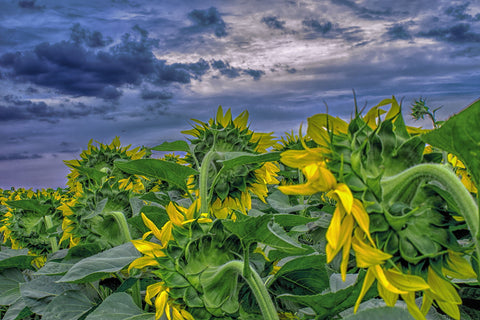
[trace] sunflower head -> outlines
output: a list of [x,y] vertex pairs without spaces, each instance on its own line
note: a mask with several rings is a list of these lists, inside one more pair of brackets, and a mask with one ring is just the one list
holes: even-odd
[[58,238],[54,235],[59,233],[61,228],[62,218],[61,211],[57,209],[61,203],[66,197],[60,190],[46,189],[42,189],[35,192],[31,191],[20,190],[16,192],[12,192],[4,202],[7,210],[3,217],[0,231],[3,231],[4,242],[9,241],[13,248],[22,248],[29,249],[29,254],[38,256],[43,258],[37,261],[43,261],[47,254],[54,252],[57,248]]
[[139,191],[143,190],[142,183],[138,177],[133,177],[123,172],[114,166],[114,161],[119,159],[130,160],[140,159],[146,156],[146,150],[139,147],[130,150],[130,145],[123,147],[121,146],[119,138],[115,137],[113,141],[108,145],[97,142],[98,145],[93,144],[93,139],[88,142],[88,148],[81,153],[79,160],[64,161],[66,165],[71,168],[71,172],[67,175],[68,179],[67,185],[69,186],[71,191],[75,192],[84,188],[101,185],[107,180],[122,181],[123,185],[135,191]]
[[[276,143],[270,133],[256,133],[250,130],[247,125],[248,119],[248,112],[244,111],[233,120],[230,109],[224,114],[223,109],[219,107],[216,118],[211,119],[206,123],[198,120],[194,120],[197,124],[193,129],[181,132],[195,137],[190,140],[194,151],[186,156],[185,161],[193,167],[197,167],[204,162],[205,157],[209,154],[214,153],[209,159],[209,174],[208,179],[210,183],[216,180],[210,203],[218,215],[223,216],[220,212],[227,204],[244,212],[250,208],[251,199],[250,192],[263,199],[268,191],[266,185],[270,183],[279,183],[275,178],[278,168],[270,163],[263,164],[255,163],[239,165],[227,170],[222,170],[222,161],[228,159],[234,154],[258,154],[264,152]],[[199,186],[199,181],[195,180],[196,185]]]
[[120,213],[125,216],[125,219],[132,217],[132,208],[130,203],[130,199],[133,195],[132,191],[121,188],[118,183],[111,184],[107,181],[98,188],[90,189],[85,189],[79,197],[65,200],[59,208],[63,214],[63,234],[60,242],[70,240],[70,247],[76,245],[81,241],[82,244],[95,244],[102,250],[124,243],[125,239],[123,238],[118,225],[113,214]]

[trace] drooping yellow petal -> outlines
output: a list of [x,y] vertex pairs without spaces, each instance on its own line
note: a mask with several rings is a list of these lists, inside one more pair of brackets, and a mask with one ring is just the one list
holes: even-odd
[[378,282],[377,285],[377,289],[381,298],[384,300],[387,306],[391,307],[395,306],[396,302],[397,302],[399,294],[395,293],[392,292],[388,290]]
[[147,256],[146,256],[135,259],[128,267],[128,271],[129,273],[132,268],[141,269],[142,269],[148,266],[156,266],[159,264],[158,263],[155,258]]
[[367,124],[370,128],[375,129],[377,126],[376,119],[381,115],[387,112],[379,108],[379,105],[376,106],[372,107],[363,118],[363,119]]
[[361,268],[367,268],[371,266],[382,264],[388,259],[389,259],[393,256],[380,250],[372,247],[363,242],[356,233],[352,243],[352,247],[355,252],[357,266]]
[[340,202],[343,207],[347,213],[351,213],[353,204],[353,199],[354,199],[352,194],[351,191],[347,185],[343,183],[340,183],[336,185],[335,189],[330,192],[326,195],[333,198],[339,202]]
[[349,260],[352,238],[353,237],[350,236],[346,237],[346,241],[343,246],[342,259],[342,261],[340,266],[341,276],[343,281],[346,281],[346,276],[348,264]]
[[344,213],[343,209],[337,205],[331,219],[330,224],[326,233],[326,239],[328,243],[333,251],[330,256],[327,251],[327,263],[330,263],[335,256],[339,249],[339,245],[341,233],[342,232],[341,228],[341,224],[343,219]]
[[430,295],[428,291],[426,291],[423,296],[422,302],[421,311],[423,315],[426,315],[430,309],[433,303],[433,298],[431,294]]
[[177,207],[173,202],[171,202],[167,205],[166,210],[170,221],[174,224],[178,226],[180,226],[184,220],[184,217],[181,212],[178,211],[186,208],[181,207]]
[[415,301],[415,292],[409,292],[401,295],[403,300],[407,304],[407,308],[409,312],[415,319],[416,320],[426,320],[425,316],[424,315],[420,310],[416,304]]
[[375,275],[372,269],[370,267],[367,271],[361,290],[354,307],[354,313],[356,313],[361,302],[366,293],[369,289],[373,283],[375,279]]
[[150,257],[161,257],[165,256],[164,251],[163,253],[163,248],[161,245],[151,242],[143,240],[131,240],[132,243],[138,251]]
[[187,311],[183,309],[180,309],[180,312],[184,319],[187,320],[194,320],[193,316]]
[[154,223],[143,213],[141,213],[141,216],[144,223],[151,231],[158,240],[160,240],[161,236],[161,232],[160,231]]
[[442,268],[443,273],[448,276],[459,279],[465,279],[476,278],[477,276],[470,263],[466,259],[462,257],[460,253],[449,250],[447,258],[447,267]]
[[449,281],[445,280],[441,277],[429,266],[427,280],[436,301],[441,300],[447,302],[461,304],[461,299],[454,287]]
[[146,292],[145,301],[150,305],[152,305],[151,300],[154,297],[161,291],[164,291],[165,289],[164,284],[166,283],[162,282],[157,282],[157,283],[150,285],[146,288]]
[[354,216],[355,220],[359,226],[364,232],[371,243],[373,246],[374,242],[372,238],[369,231],[369,227],[370,223],[369,216],[360,200],[354,198],[353,204],[352,207],[352,215]]
[[408,293],[406,292],[408,291],[401,290],[393,285],[389,280],[385,274],[385,273],[381,265],[375,265],[371,267],[370,267],[373,271],[377,280],[385,289],[393,293],[402,294]]
[[233,121],[236,128],[243,129],[247,128],[248,118],[249,118],[249,114],[247,110],[245,110],[237,116]]
[[406,291],[419,291],[429,289],[429,285],[425,281],[424,279],[418,276],[414,275],[404,274],[397,270],[393,268],[383,271],[391,284],[400,289]]
[[155,305],[156,313],[155,318],[156,320],[160,319],[163,314],[165,310],[165,307],[167,303],[168,298],[168,294],[166,291],[162,291],[157,297],[155,301]]
[[288,150],[281,153],[281,162],[290,167],[295,168],[302,168],[308,165],[316,163],[322,163],[325,159],[323,154],[324,149],[316,148],[304,150]]

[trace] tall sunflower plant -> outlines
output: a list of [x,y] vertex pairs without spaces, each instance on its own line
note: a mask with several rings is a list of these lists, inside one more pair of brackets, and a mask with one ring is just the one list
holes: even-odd
[[283,319],[363,319],[396,317],[400,319],[477,319],[480,314],[478,306],[479,246],[479,219],[477,186],[480,179],[480,164],[477,154],[480,134],[474,121],[480,117],[480,102],[476,102],[448,121],[437,121],[423,99],[412,106],[413,118],[430,117],[434,123],[434,131],[406,126],[398,101],[394,97],[384,100],[365,113],[356,109],[350,122],[327,114],[318,114],[308,118],[307,134],[290,132],[280,139],[250,129],[247,110],[234,117],[230,109],[226,111],[219,107],[215,116],[206,122],[194,119],[192,128],[183,132],[188,139],[162,143],[154,147],[123,148],[118,137],[108,144],[90,142],[78,159],[65,162],[71,170],[67,187],[58,191],[0,190],[0,229],[3,245],[0,254],[0,288],[0,315],[2,319]]

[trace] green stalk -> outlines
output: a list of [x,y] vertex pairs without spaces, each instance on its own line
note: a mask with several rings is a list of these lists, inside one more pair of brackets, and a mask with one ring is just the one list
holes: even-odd
[[[382,179],[381,183],[384,194],[384,199],[395,199],[402,194],[415,182],[426,178],[440,186],[449,193],[455,202],[460,212],[459,213],[465,220],[473,239],[477,256],[480,258],[480,248],[479,244],[480,240],[479,227],[479,209],[476,201],[450,168],[446,166],[438,164],[419,164],[404,171],[394,176]],[[480,264],[476,273],[480,276]]]
[[230,267],[236,270],[246,281],[250,287],[260,307],[264,320],[279,320],[278,314],[268,292],[268,291],[259,275],[253,268],[249,267],[249,271],[247,275],[245,275],[244,270],[244,263],[241,261],[235,260],[227,263]]
[[202,162],[200,169],[200,189],[201,209],[200,213],[209,213],[208,206],[209,202],[208,195],[208,176],[210,164],[211,161],[216,152],[211,149],[205,156]]
[[[304,182],[304,177],[302,172],[299,168],[298,170],[299,182],[299,184],[303,184]],[[300,195],[299,198],[299,204],[304,205],[305,205],[305,197],[304,195]],[[301,217],[306,215],[306,209],[302,209],[300,212]]]
[[[125,216],[122,212],[118,211],[109,212],[109,214],[113,216],[119,227],[124,239],[125,239],[124,243],[130,242],[132,239],[127,222]],[[135,281],[137,282],[132,286],[132,297],[136,305],[140,308],[142,308],[142,303],[140,291],[140,285],[139,281]]]
[[[43,217],[45,218],[44,219],[45,225],[47,230],[53,227],[53,222],[51,216],[47,215]],[[56,237],[50,237],[49,239],[51,244],[52,251],[54,254],[57,250],[58,252],[58,246],[57,242]]]

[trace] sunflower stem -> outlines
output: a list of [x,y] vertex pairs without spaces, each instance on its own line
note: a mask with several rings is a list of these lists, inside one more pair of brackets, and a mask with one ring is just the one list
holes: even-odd
[[[419,164],[408,169],[394,176],[382,179],[381,183],[384,194],[384,198],[393,201],[403,194],[409,187],[416,182],[424,179],[428,179],[441,187],[448,192],[455,202],[459,210],[459,214],[464,218],[473,239],[477,257],[480,257],[480,248],[479,244],[480,240],[479,227],[479,211],[477,202],[455,174],[449,167],[439,164]],[[480,263],[478,266],[477,275],[480,276]]]
[[[124,239],[124,243],[130,242],[132,239],[126,219],[125,214],[124,216],[123,212],[117,211],[107,213],[110,215],[114,218],[119,227],[121,233]],[[132,292],[132,296],[133,300],[138,307],[142,309],[142,303],[140,291],[140,284],[138,280],[131,288]]]
[[[53,224],[52,217],[48,215],[47,214],[44,218],[45,225],[47,230],[53,228]],[[51,237],[49,238],[52,250],[52,253],[55,253],[57,250],[58,252],[58,244],[56,238],[57,237]]]
[[[299,184],[303,184],[304,182],[304,177],[302,172],[300,169],[296,169],[298,170]],[[299,198],[299,204],[303,206],[304,204],[305,206],[305,197],[304,195],[300,195]],[[306,210],[305,208],[301,210],[300,213],[301,216],[305,216],[306,214]]]
[[278,314],[271,298],[265,285],[260,277],[256,271],[249,265],[248,267],[249,271],[248,274],[245,274],[245,266],[242,261],[235,260],[227,263],[233,268],[237,270],[242,276],[246,281],[250,287],[254,295],[262,313],[263,319],[268,320],[279,320]]
[[[200,191],[201,207],[200,213],[209,213],[208,207],[209,203],[208,194],[208,175],[211,161],[216,152],[211,149],[205,156],[202,162],[200,169],[200,188],[199,193]],[[215,187],[212,184],[211,188]]]

